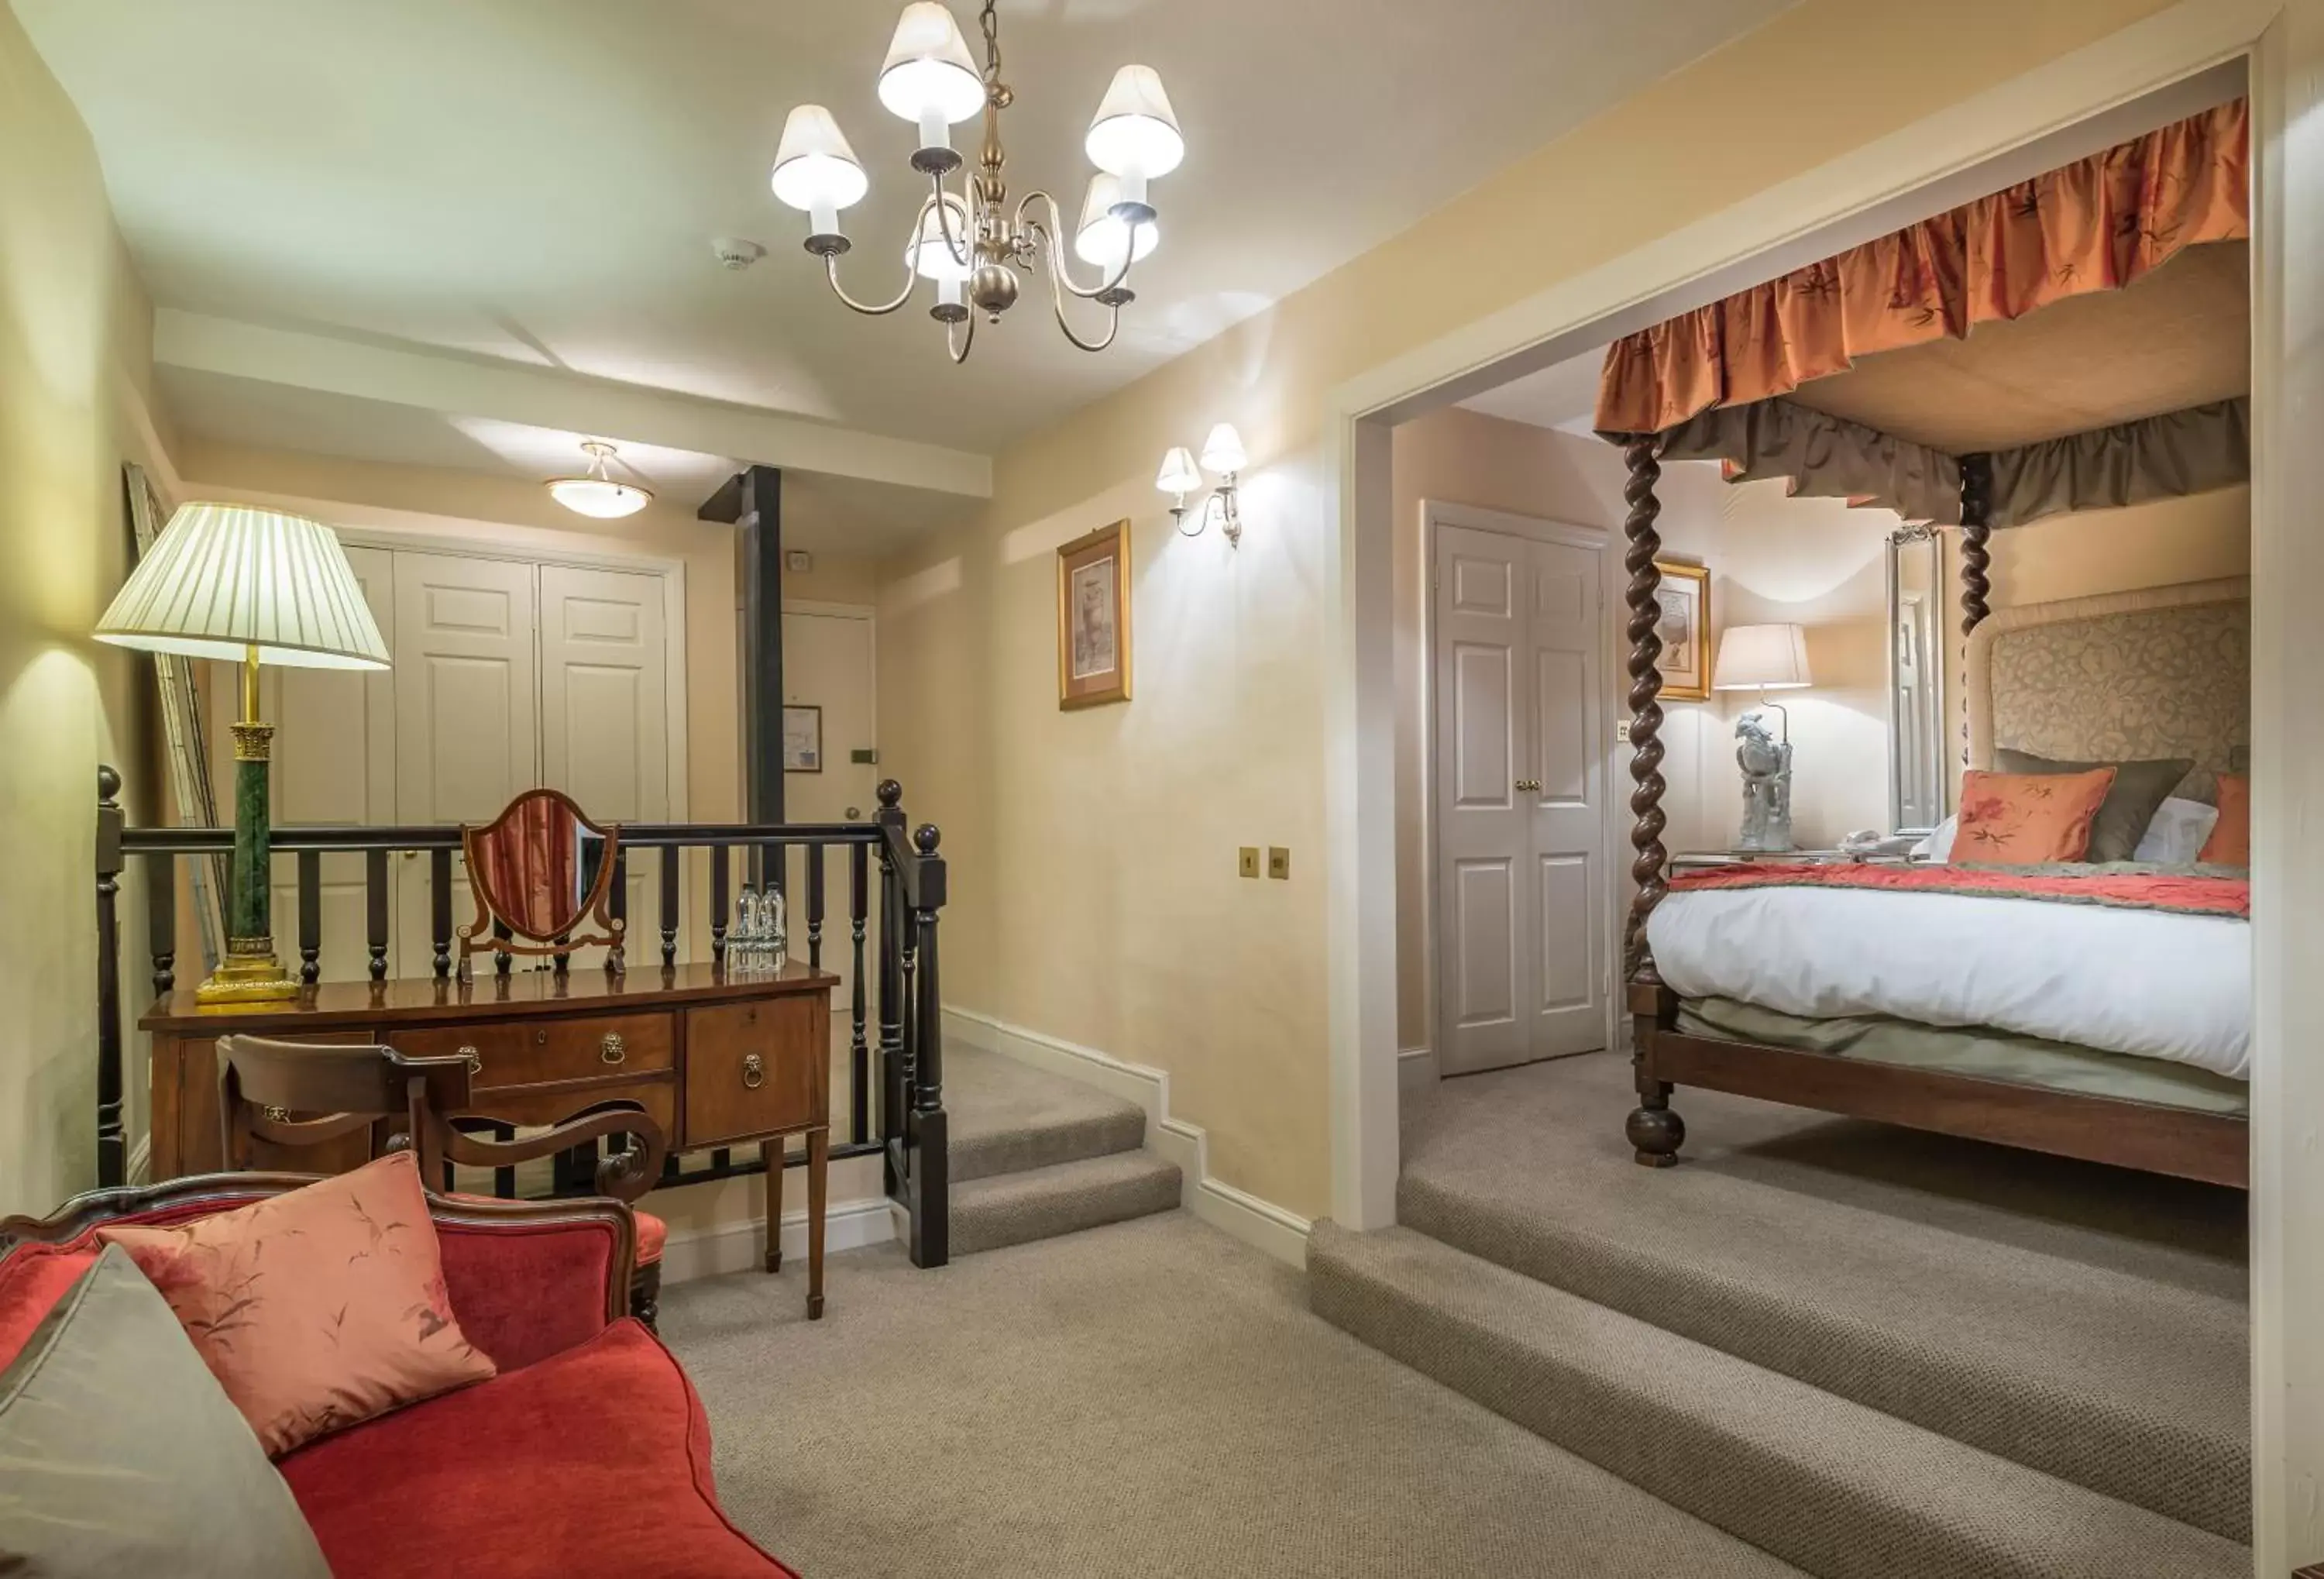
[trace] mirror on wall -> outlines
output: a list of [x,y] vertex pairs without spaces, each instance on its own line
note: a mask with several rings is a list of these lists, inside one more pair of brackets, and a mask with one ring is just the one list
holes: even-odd
[[1895,833],[1925,833],[1945,816],[1945,780],[1941,561],[1941,542],[1929,528],[1906,527],[1890,535],[1887,545],[1886,569],[1890,750],[1890,826]]

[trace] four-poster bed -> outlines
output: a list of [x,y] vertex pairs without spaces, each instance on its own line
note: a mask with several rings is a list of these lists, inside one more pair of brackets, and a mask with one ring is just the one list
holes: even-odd
[[[1994,611],[1991,533],[2046,517],[2227,488],[2248,477],[2246,340],[2184,301],[2227,291],[2240,314],[2248,189],[2246,109],[2238,99],[1628,337],[1609,350],[1595,425],[1625,455],[1634,894],[1623,936],[1637,1099],[1626,1131],[1640,1164],[1674,1163],[1686,1133],[1672,1095],[1687,1085],[2221,1184],[2246,1185],[2249,894],[2241,870],[2077,864],[1666,873],[1656,486],[1666,460],[1720,459],[1730,481],[1782,476],[1794,491],[1885,506],[1908,521],[1959,530],[1960,627],[1968,643],[1966,765],[1990,769],[1998,753],[2163,770],[2193,794],[2245,768],[2248,710],[2247,588],[2228,581]],[[2123,348],[2116,303],[2144,303],[2162,349],[2129,369],[2090,362]],[[1978,379],[1978,347],[2010,348],[2020,376]],[[2045,383],[2065,361],[2098,380],[2064,396]],[[2015,320],[2046,308],[2045,346]],[[2177,1032],[2152,1030],[2189,1002]]]

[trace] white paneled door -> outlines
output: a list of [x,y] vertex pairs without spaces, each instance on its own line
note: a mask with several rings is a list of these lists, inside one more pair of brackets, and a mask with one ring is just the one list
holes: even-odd
[[[663,822],[670,818],[668,664],[663,580],[650,574],[546,565],[540,568],[540,623],[541,782],[570,795],[594,820],[603,823]],[[640,854],[628,862],[628,926],[640,940],[630,950],[632,958],[659,961],[657,869],[662,852]],[[602,949],[576,950],[574,969],[602,964]]]
[[1609,900],[1604,853],[1606,771],[1603,745],[1602,550],[1591,534],[1561,534],[1544,522],[1540,539],[1437,522],[1433,553],[1438,1061],[1443,1072],[1454,1075],[1594,1049],[1606,1045]]

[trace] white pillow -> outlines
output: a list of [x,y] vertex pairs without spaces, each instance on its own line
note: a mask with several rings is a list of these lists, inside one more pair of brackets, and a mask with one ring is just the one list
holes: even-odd
[[1948,816],[1932,833],[1912,847],[1910,854],[1915,858],[1939,863],[1948,863],[1957,832],[1957,817]]
[[2163,799],[2135,848],[2133,861],[2173,865],[2193,863],[2218,819],[2218,808],[2199,801],[2173,797]]

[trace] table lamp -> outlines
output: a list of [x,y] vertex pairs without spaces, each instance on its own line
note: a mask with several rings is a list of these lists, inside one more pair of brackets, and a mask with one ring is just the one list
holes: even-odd
[[[1746,712],[1737,722],[1737,759],[1743,774],[1744,816],[1736,848],[1738,852],[1775,853],[1791,850],[1791,780],[1794,751],[1788,741],[1788,710],[1766,699],[1767,691],[1806,688],[1812,683],[1802,626],[1793,623],[1731,626],[1721,634],[1711,684],[1713,690],[1758,689],[1761,706]],[[1781,741],[1766,737],[1761,708],[1773,706],[1782,718]]]
[[335,533],[314,521],[260,506],[198,502],[180,507],[108,607],[94,633],[96,640],[120,646],[243,664],[241,721],[232,725],[235,759],[234,854],[227,904],[228,951],[196,992],[201,1004],[290,1000],[300,989],[275,956],[271,928],[269,771],[272,726],[259,720],[262,664],[355,669],[389,668],[389,652]]

